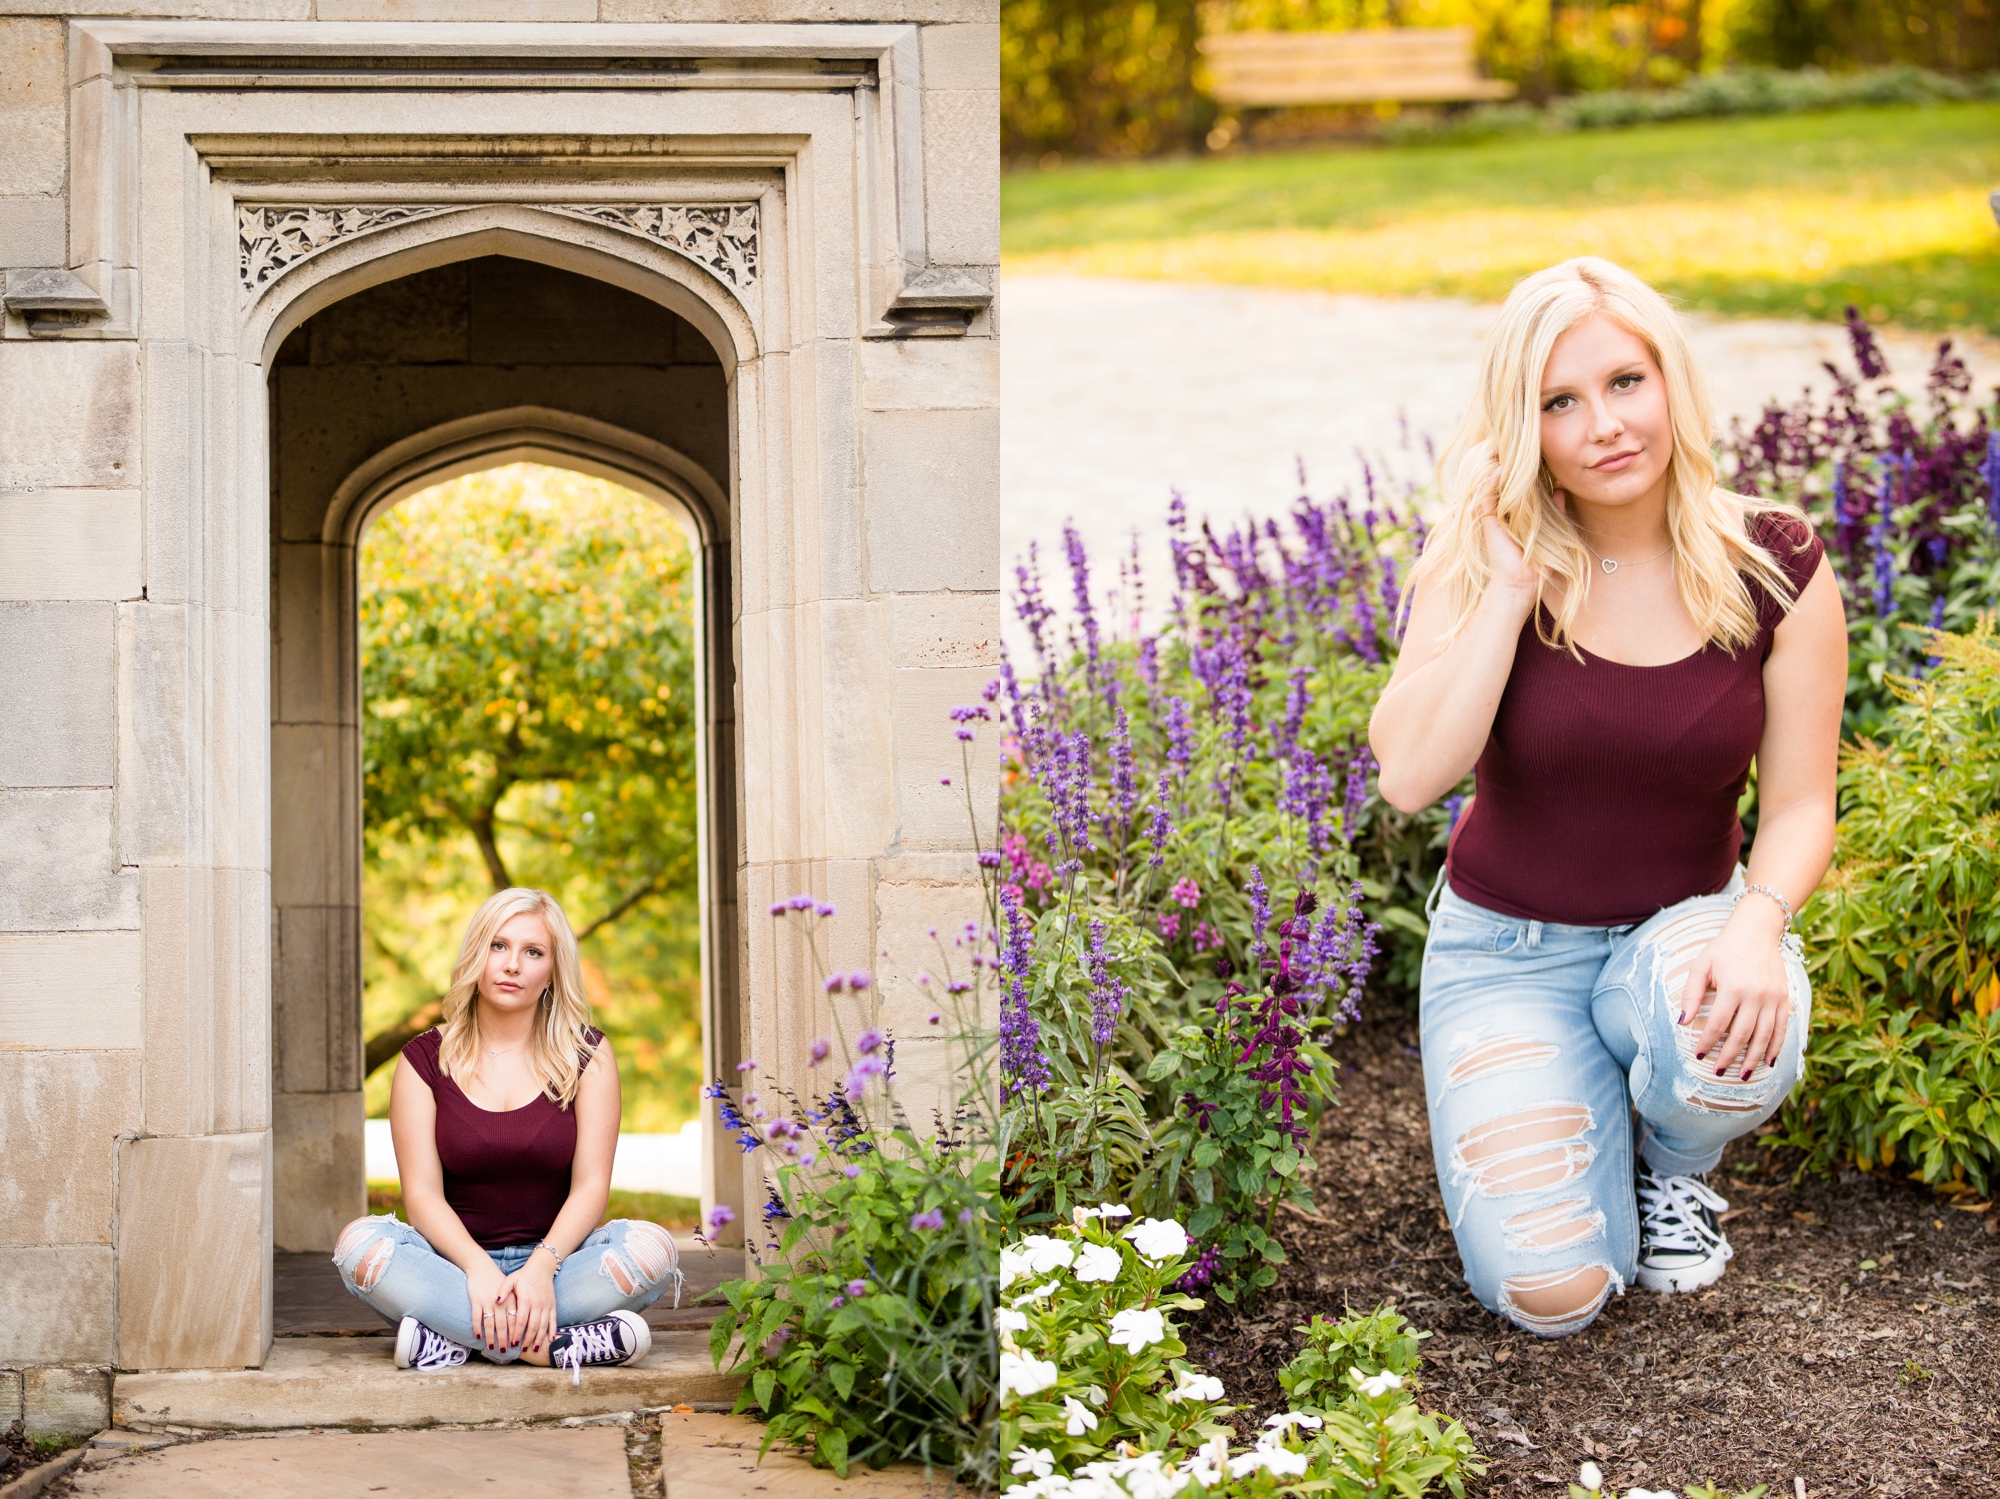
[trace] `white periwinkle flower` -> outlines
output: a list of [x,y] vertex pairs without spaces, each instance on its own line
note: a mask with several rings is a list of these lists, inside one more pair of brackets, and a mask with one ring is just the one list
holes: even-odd
[[1281,1433],[1296,1427],[1315,1429],[1322,1427],[1323,1421],[1321,1417],[1305,1413],[1287,1412],[1268,1418],[1264,1424],[1267,1429]]
[[1069,1265],[1074,1257],[1074,1249],[1069,1243],[1040,1235],[1029,1235],[1018,1244],[1002,1248],[1001,1256],[1001,1284],[1003,1288],[1015,1279],[1028,1275],[1043,1274]]
[[1295,1453],[1281,1447],[1259,1446],[1231,1459],[1228,1465],[1231,1477],[1243,1477],[1261,1468],[1280,1477],[1300,1477],[1308,1471],[1309,1459],[1305,1453]]
[[1113,1346],[1124,1345],[1135,1356],[1147,1347],[1166,1340],[1165,1315],[1158,1310],[1127,1309],[1116,1313],[1112,1319],[1109,1341]]
[[1223,1399],[1225,1394],[1224,1386],[1218,1377],[1199,1374],[1183,1369],[1178,1371],[1178,1382],[1175,1388],[1161,1396],[1166,1403],[1186,1401],[1212,1402]]
[[1000,1391],[1003,1401],[1011,1393],[1024,1397],[1036,1394],[1053,1386],[1058,1380],[1057,1366],[1053,1361],[1036,1359],[1031,1355],[1002,1352],[1000,1357],[999,1380]]
[[1403,1380],[1393,1372],[1386,1371],[1370,1376],[1362,1376],[1358,1369],[1350,1369],[1349,1373],[1362,1394],[1370,1400],[1380,1399],[1392,1390],[1401,1389]]
[[1054,1460],[1052,1449],[1033,1449],[1023,1445],[1010,1454],[1012,1461],[1011,1473],[1018,1475],[1029,1475],[1037,1479],[1048,1477],[1053,1472]]
[[1076,1438],[1098,1428],[1099,1418],[1082,1402],[1071,1396],[1064,1396],[1064,1412],[1067,1419],[1066,1434]]
[[1073,1273],[1078,1281],[1111,1283],[1117,1279],[1123,1268],[1123,1258],[1114,1247],[1089,1243],[1081,1245],[1074,1261]]
[[1025,1313],[1005,1307],[995,1309],[995,1322],[998,1330],[1004,1333],[1012,1333],[1025,1331],[1029,1324]]
[[1089,1463],[1083,1467],[1081,1481],[1073,1480],[1069,1495],[1074,1499],[1170,1499],[1184,1491],[1193,1477],[1188,1471],[1169,1471],[1164,1454],[1149,1450],[1132,1456]]
[[1601,1490],[1603,1480],[1601,1471],[1594,1462],[1586,1461],[1581,1465],[1579,1472],[1579,1485],[1589,1491],[1595,1493]]
[[1132,1216],[1132,1209],[1121,1205],[1101,1204],[1096,1208],[1075,1207],[1072,1211],[1072,1220],[1079,1229],[1089,1219],[1101,1219],[1108,1220]]
[[1149,1218],[1140,1221],[1124,1232],[1123,1237],[1132,1241],[1140,1254],[1150,1261],[1157,1263],[1185,1254],[1190,1243],[1186,1230],[1176,1221]]

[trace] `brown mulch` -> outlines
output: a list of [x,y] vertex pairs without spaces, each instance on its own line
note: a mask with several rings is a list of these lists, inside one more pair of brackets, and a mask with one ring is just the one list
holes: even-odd
[[1768,1483],[1771,1499],[1794,1499],[1799,1478],[1808,1496],[2000,1496],[2000,1211],[1955,1211],[1920,1186],[1851,1171],[1790,1185],[1792,1162],[1747,1139],[1733,1146],[1711,1182],[1733,1205],[1727,1230],[1737,1254],[1722,1282],[1700,1294],[1664,1297],[1635,1289],[1612,1301],[1587,1333],[1557,1342],[1535,1339],[1482,1310],[1464,1286],[1434,1179],[1414,1021],[1398,1012],[1359,1026],[1335,1047],[1343,1062],[1341,1097],[1323,1132],[1314,1184],[1321,1223],[1281,1212],[1278,1224],[1289,1256],[1278,1281],[1245,1313],[1212,1302],[1187,1332],[1191,1358],[1222,1376],[1231,1400],[1263,1414],[1284,1408],[1276,1373],[1304,1341],[1292,1331],[1315,1313],[1363,1312],[1388,1299],[1434,1336],[1425,1343],[1420,1404],[1460,1419],[1492,1466],[1473,1495],[1563,1494],[1586,1458],[1597,1460],[1609,1485],[1680,1489],[1707,1481],[1738,1490]]

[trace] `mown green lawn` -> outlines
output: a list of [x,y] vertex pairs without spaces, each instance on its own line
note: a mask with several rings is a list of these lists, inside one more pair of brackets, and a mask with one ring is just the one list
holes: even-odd
[[1597,253],[1620,261],[1693,307],[1730,313],[1835,317],[1851,301],[1877,320],[1912,326],[2000,332],[2000,237],[1987,196],[2000,185],[2000,102],[1681,123],[1559,136],[1519,136],[1465,144],[1336,147],[1237,157],[1021,171],[1003,180],[1003,257],[1010,272],[1055,270],[1386,294],[1445,294],[1497,299],[1520,275],[1573,254]]

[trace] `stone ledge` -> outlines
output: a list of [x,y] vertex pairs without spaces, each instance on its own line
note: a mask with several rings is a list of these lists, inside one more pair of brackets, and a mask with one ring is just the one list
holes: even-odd
[[581,1385],[572,1385],[568,1373],[523,1366],[496,1366],[476,1359],[461,1368],[435,1372],[399,1371],[392,1366],[392,1342],[383,1338],[286,1338],[273,1343],[263,1368],[117,1374],[112,1391],[113,1422],[118,1427],[258,1430],[322,1427],[402,1427],[447,1422],[530,1421],[690,1404],[732,1403],[742,1380],[713,1369],[705,1333],[655,1333],[652,1353],[637,1366],[584,1370]]

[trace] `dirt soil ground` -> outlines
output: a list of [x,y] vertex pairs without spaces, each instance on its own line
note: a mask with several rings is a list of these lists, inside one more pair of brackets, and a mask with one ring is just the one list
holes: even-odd
[[1768,1483],[1771,1499],[1832,1496],[2000,1496],[2000,1213],[1951,1210],[1920,1186],[1852,1172],[1790,1184],[1793,1161],[1739,1141],[1710,1182],[1732,1203],[1727,1230],[1737,1254],[1724,1280],[1704,1293],[1667,1297],[1636,1290],[1612,1301],[1587,1333],[1559,1342],[1537,1340],[1483,1311],[1464,1286],[1434,1179],[1414,1021],[1398,1013],[1357,1027],[1342,1044],[1343,1090],[1317,1150],[1320,1223],[1280,1214],[1288,1260],[1276,1285],[1244,1316],[1213,1302],[1189,1330],[1190,1355],[1223,1377],[1231,1399],[1266,1413],[1283,1408],[1276,1373],[1304,1341],[1292,1330],[1311,1316],[1394,1301],[1418,1327],[1428,1328],[1420,1403],[1461,1420],[1492,1465],[1473,1495],[1560,1494],[1587,1457],[1599,1463],[1609,1485],[1680,1489],[1708,1481],[1739,1490]]

